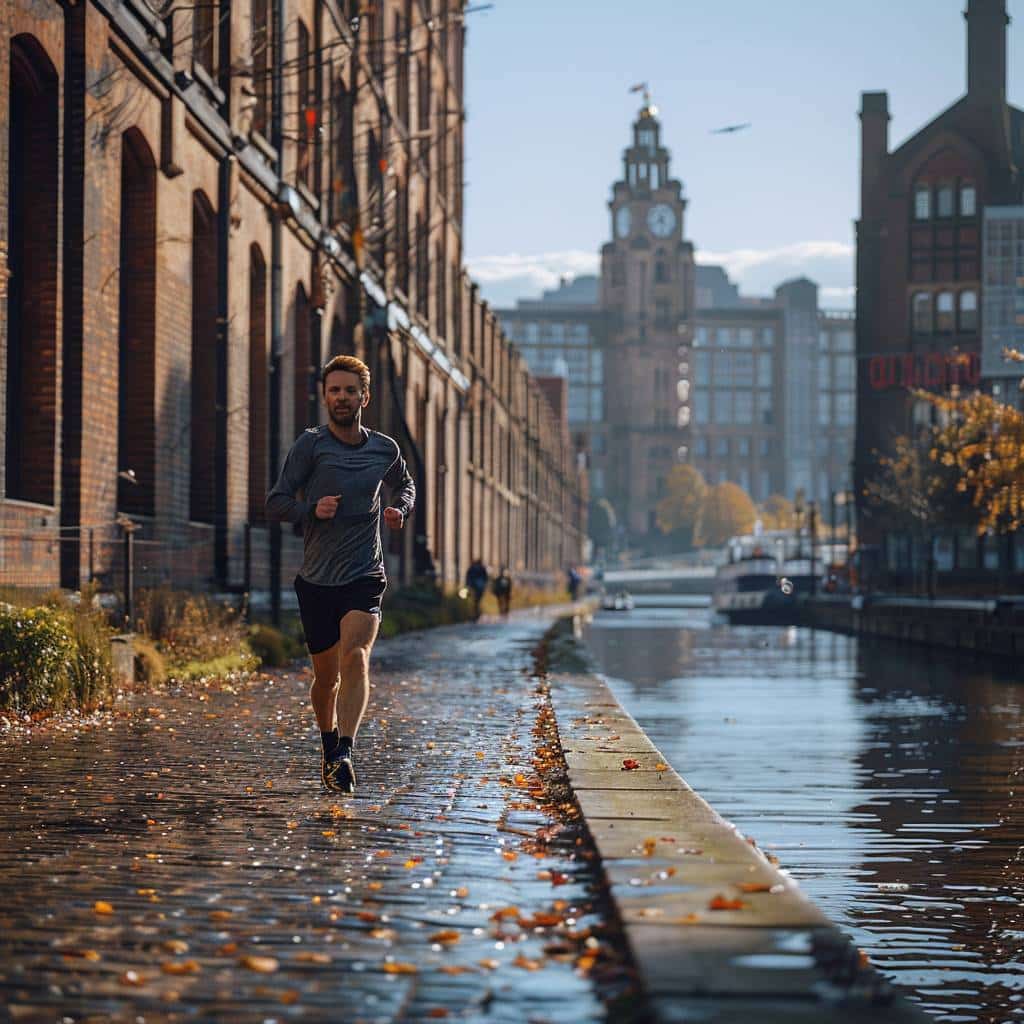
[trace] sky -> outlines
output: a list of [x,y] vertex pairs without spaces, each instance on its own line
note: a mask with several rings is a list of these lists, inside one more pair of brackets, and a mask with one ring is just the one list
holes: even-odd
[[[559,277],[598,271],[600,246],[612,235],[607,204],[640,103],[630,86],[649,81],[676,177],[688,198],[684,234],[696,246],[698,262],[723,264],[746,295],[770,294],[781,281],[803,274],[818,282],[822,307],[853,307],[854,225],[859,206],[859,106],[862,91],[889,91],[891,149],[896,147],[962,95],[966,87],[966,0],[552,0],[494,0],[494,8],[467,14],[465,261],[487,300],[499,308],[557,285]],[[1014,70],[1024,53],[1024,0],[1008,0],[1008,99],[1017,106],[1024,104],[1024,70]],[[736,134],[712,135],[714,129],[746,121],[752,127]]]

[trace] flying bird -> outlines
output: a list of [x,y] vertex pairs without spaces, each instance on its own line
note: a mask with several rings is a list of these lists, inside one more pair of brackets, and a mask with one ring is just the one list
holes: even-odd
[[712,134],[718,134],[733,133],[741,131],[751,127],[751,122],[739,124],[730,125],[717,129],[711,131]]

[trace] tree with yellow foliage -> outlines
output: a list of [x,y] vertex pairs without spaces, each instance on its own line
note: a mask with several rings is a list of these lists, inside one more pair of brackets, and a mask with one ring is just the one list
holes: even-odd
[[669,473],[666,482],[666,494],[656,505],[656,522],[663,535],[678,533],[682,547],[692,546],[693,537],[707,491],[707,485],[702,475],[693,466],[682,464],[673,467]]
[[757,511],[749,495],[736,484],[724,482],[709,489],[703,503],[695,537],[698,545],[704,547],[717,547],[723,545],[730,537],[752,532],[757,516]]
[[795,510],[792,502],[781,494],[771,494],[763,503],[759,511],[763,527],[767,530],[777,530],[792,529],[794,522]]

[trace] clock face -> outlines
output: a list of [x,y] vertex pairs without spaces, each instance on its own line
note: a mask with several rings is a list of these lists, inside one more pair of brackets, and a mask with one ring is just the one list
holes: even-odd
[[647,224],[652,234],[660,238],[668,238],[673,232],[676,225],[676,215],[670,206],[660,202],[649,209],[647,217]]
[[629,235],[631,224],[631,215],[629,207],[623,206],[618,209],[615,216],[615,226],[617,236],[621,238]]

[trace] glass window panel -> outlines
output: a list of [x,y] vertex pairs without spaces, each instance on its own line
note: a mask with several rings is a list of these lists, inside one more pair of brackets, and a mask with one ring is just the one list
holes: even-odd
[[830,395],[826,392],[819,392],[818,397],[818,422],[820,426],[829,426],[832,421]]
[[694,365],[695,367],[695,383],[699,386],[709,386],[711,377],[710,352],[705,351],[695,353]]
[[720,425],[726,425],[732,422],[732,391],[716,391],[714,402],[714,423]]
[[757,373],[757,386],[769,388],[773,385],[773,359],[771,354],[767,353],[762,353],[758,355]]
[[825,330],[820,330],[818,338],[818,350],[821,352],[828,352],[831,346],[831,336],[829,331]]
[[771,425],[773,422],[773,409],[772,396],[771,392],[760,391],[757,394],[756,402],[757,406],[757,422],[766,425]]
[[730,452],[730,443],[728,438],[721,437],[716,439],[715,446],[715,453],[716,457],[728,457]]
[[769,439],[762,438],[759,442],[759,454],[762,458],[767,457],[771,454],[771,443]]
[[704,437],[699,437],[694,442],[694,448],[695,454],[699,457],[707,457],[708,453],[708,440]]
[[753,353],[743,352],[736,352],[733,357],[733,384],[739,387],[752,387],[754,383],[754,368],[755,362]]
[[733,331],[729,328],[719,328],[717,332],[717,344],[723,347],[730,347],[733,343]]
[[844,330],[836,333],[833,338],[834,348],[839,351],[846,352],[853,352],[855,348],[855,336],[853,331]]
[[959,300],[960,306],[960,331],[976,330],[978,326],[977,303],[977,294],[972,290],[960,292]]
[[706,346],[709,342],[709,329],[705,326],[698,326],[696,329],[694,343],[695,347]]
[[818,362],[818,387],[823,390],[828,390],[831,386],[831,374],[830,359],[826,356],[821,356]]
[[716,386],[722,387],[728,385],[731,381],[731,357],[729,353],[719,351],[714,353],[714,375],[713,380]]
[[937,191],[937,212],[939,217],[951,217],[954,212],[954,189],[951,184],[945,185],[939,187]]
[[709,423],[710,419],[709,413],[710,409],[710,394],[706,392],[697,392],[694,396],[693,404],[694,420],[696,423],[703,424]]
[[738,331],[738,346],[748,348],[753,346],[754,338],[754,332],[752,328],[740,328]]
[[773,346],[775,339],[775,333],[773,327],[764,327],[761,332],[761,344],[765,346]]
[[754,405],[753,404],[753,392],[749,391],[738,391],[734,393],[734,421],[739,424],[748,425],[753,422]]
[[915,190],[914,209],[915,220],[926,220],[930,218],[931,214],[931,199],[930,188],[926,186],[920,186]]
[[737,439],[737,454],[742,457],[749,457],[751,452],[751,441],[749,437],[741,437]]
[[590,420],[600,423],[603,419],[603,394],[601,389],[591,389],[590,394]]
[[856,360],[852,355],[836,356],[834,362],[834,386],[838,388],[852,390],[856,383]]
[[952,332],[955,328],[955,316],[954,297],[951,292],[940,292],[936,300],[936,329],[941,332]]
[[915,333],[930,333],[934,330],[932,297],[930,293],[924,292],[914,293],[912,301],[913,307],[913,328]]
[[852,426],[854,421],[855,396],[851,393],[838,393],[834,396],[835,404],[835,425],[844,427]]
[[960,215],[966,217],[972,217],[976,215],[976,190],[975,186],[967,184],[962,186],[960,190]]

